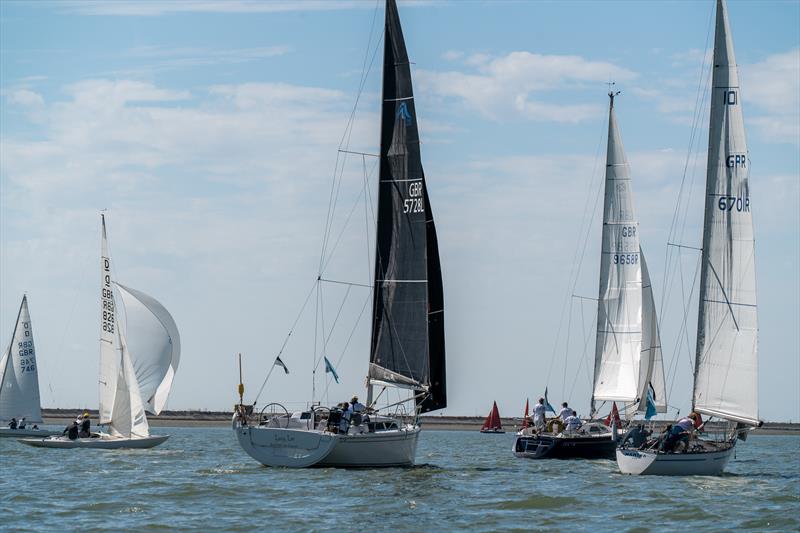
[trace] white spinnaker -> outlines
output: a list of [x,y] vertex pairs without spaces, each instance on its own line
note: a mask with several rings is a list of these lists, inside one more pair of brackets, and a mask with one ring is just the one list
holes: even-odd
[[146,418],[141,393],[139,388],[124,334],[120,331],[118,337],[120,348],[118,353],[119,361],[119,371],[116,382],[116,392],[113,411],[113,417],[108,426],[109,434],[129,438],[141,438],[149,436],[149,425]]
[[119,370],[119,358],[115,343],[117,327],[115,301],[113,291],[111,265],[109,257],[106,228],[104,216],[101,215],[102,225],[101,248],[101,305],[99,391],[99,423],[104,424],[111,422],[113,415]]
[[171,315],[157,300],[142,292],[116,283],[125,311],[125,332],[132,363],[146,410],[158,415],[165,405],[180,358],[180,336],[176,325]]
[[647,412],[647,393],[651,386],[657,413],[664,413],[667,409],[665,379],[663,364],[662,349],[652,285],[643,251],[640,250],[642,281],[642,354],[640,362],[639,381],[639,412]]
[[714,65],[712,88],[700,294],[693,403],[695,409],[705,414],[746,423],[758,424],[757,341],[757,320],[754,240],[749,189],[749,171],[750,161],[746,143],[737,70],[725,1],[718,0],[714,50]]
[[603,222],[594,381],[592,401],[600,400],[632,402],[638,398],[638,375],[641,352],[642,285],[639,258],[638,223],[634,208],[629,167],[616,121],[612,95],[609,116],[609,124]]
[[25,417],[29,423],[42,423],[37,365],[31,321],[26,296],[23,296],[12,340],[0,363],[0,371],[2,375],[0,379],[0,419],[4,422],[15,416],[18,420]]

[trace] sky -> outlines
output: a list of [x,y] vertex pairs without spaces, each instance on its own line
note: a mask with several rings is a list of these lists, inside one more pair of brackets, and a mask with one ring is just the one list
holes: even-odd
[[[182,354],[168,409],[230,410],[237,399],[237,354],[242,353],[246,401],[254,400],[278,353],[291,372],[274,371],[258,401],[300,407],[312,398],[333,404],[363,391],[369,350],[369,289],[326,283],[315,293],[332,181],[338,167],[342,173],[323,277],[369,285],[372,268],[372,214],[376,180],[374,158],[339,154],[340,147],[372,154],[378,152],[382,1],[61,1],[20,2],[0,1],[0,343],[9,343],[22,294],[29,295],[44,407],[97,407],[100,213],[105,210],[116,280],[156,297],[173,315],[181,334]],[[697,302],[697,253],[666,244],[700,247],[708,110],[708,75],[714,2],[465,1],[399,2],[414,82],[425,172],[438,232],[445,290],[448,404],[445,415],[484,415],[495,399],[503,416],[520,416],[526,399],[536,399],[548,388],[551,403],[567,400],[582,414],[588,415],[594,352],[595,301],[598,285],[600,228],[609,82],[621,93],[614,106],[630,165],[642,244],[656,291],[667,371],[670,417],[689,410]],[[759,311],[759,413],[768,422],[800,419],[800,1],[731,1],[729,7],[750,154]],[[341,384],[314,365],[322,349],[336,365]],[[677,205],[681,206],[678,231],[669,231]]]

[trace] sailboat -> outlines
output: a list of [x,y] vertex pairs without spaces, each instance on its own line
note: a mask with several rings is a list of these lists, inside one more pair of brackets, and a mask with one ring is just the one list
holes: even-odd
[[[665,411],[663,368],[661,361],[661,350],[651,285],[639,239],[639,225],[633,201],[630,172],[617,123],[614,104],[617,93],[611,91],[610,96],[601,257],[593,391],[591,400],[592,416],[598,412],[597,402],[621,402],[630,414],[646,408],[646,398],[655,396],[661,400],[659,410]],[[560,431],[557,424],[551,424],[550,432],[528,427],[518,433],[512,451],[517,457],[534,458],[614,458],[619,428],[590,421],[574,432]]]
[[[419,414],[446,407],[443,287],[436,232],[420,155],[420,146],[409,62],[395,0],[387,0],[385,13],[381,134],[380,139],[379,185],[374,276],[372,287],[372,331],[367,380],[367,410],[350,417],[349,424],[340,420],[347,413],[313,404],[310,410],[290,414],[281,406],[286,415],[267,417],[253,423],[248,416],[251,406],[239,405],[233,420],[233,429],[240,445],[250,456],[267,466],[302,467],[314,466],[369,467],[409,466],[413,464],[420,431]],[[388,388],[411,391],[405,402],[413,403],[413,418],[373,411],[377,398],[373,393],[374,387],[382,387],[378,397]]]
[[616,455],[621,472],[631,474],[683,475],[717,475],[722,473],[734,451],[737,440],[745,440],[749,428],[763,424],[758,418],[757,371],[757,321],[754,238],[749,192],[749,161],[742,113],[738,75],[725,0],[717,0],[716,17],[704,219],[698,320],[692,405],[694,412],[728,421],[731,429],[719,440],[693,439],[685,453],[667,453],[658,449],[638,450],[620,448]]
[[[100,344],[99,409],[100,424],[105,424],[107,431],[94,434],[90,437],[71,440],[63,436],[40,439],[19,439],[23,443],[37,447],[60,448],[98,448],[109,449],[132,448],[152,448],[167,440],[168,436],[151,435],[145,411],[157,415],[165,406],[179,361],[180,353],[180,339],[176,324],[167,310],[156,300],[143,292],[124,286],[114,280],[109,255],[105,217],[101,215],[102,229],[101,252]],[[124,306],[125,316],[124,321],[116,304],[115,292],[119,294]]]
[[[38,377],[38,369],[34,344],[31,319],[28,306],[27,295],[24,295],[21,304],[10,344],[0,360],[0,422],[3,426],[0,430],[0,437],[44,437],[54,434],[54,432],[41,429],[32,429],[31,425],[42,423]],[[7,425],[13,419],[19,421],[24,419],[28,427],[12,429]]]
[[502,428],[500,416],[496,401],[495,401],[489,414],[486,418],[480,430],[481,433],[489,433],[496,434],[505,433]]

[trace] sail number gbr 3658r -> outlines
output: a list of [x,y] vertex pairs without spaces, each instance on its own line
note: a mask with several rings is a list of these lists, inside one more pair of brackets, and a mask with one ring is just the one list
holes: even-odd
[[422,179],[409,182],[408,187],[408,194],[409,198],[403,200],[403,213],[419,213],[424,212],[423,190]]

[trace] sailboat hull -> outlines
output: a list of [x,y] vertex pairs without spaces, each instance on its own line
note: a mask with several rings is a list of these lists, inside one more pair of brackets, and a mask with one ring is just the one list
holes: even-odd
[[721,475],[734,452],[734,444],[727,449],[714,451],[707,451],[691,453],[661,453],[654,451],[648,451],[625,449],[618,449],[616,453],[617,461],[620,470],[623,474],[640,475],[670,475],[677,476],[700,475]]
[[100,449],[145,449],[152,448],[161,444],[167,440],[169,436],[159,436],[155,435],[142,438],[118,438],[103,434],[99,437],[93,438],[82,438],[71,440],[65,437],[53,437],[41,439],[19,439],[19,442],[33,447],[63,449],[83,448]]
[[555,435],[518,435],[515,440],[512,451],[516,457],[534,459],[571,459],[575,458],[588,459],[614,459],[616,447],[616,440],[608,433],[603,435],[569,436],[561,434]]
[[235,423],[233,428],[239,442],[246,453],[265,466],[300,468],[316,466],[323,467],[347,467],[351,468],[413,466],[420,427],[416,426],[408,426],[400,429],[358,434],[334,434],[326,431],[303,429],[292,429],[256,426],[245,426]]
[[20,429],[0,428],[0,438],[10,438],[33,437],[43,438],[55,435],[60,435],[62,431],[54,431],[38,429]]

